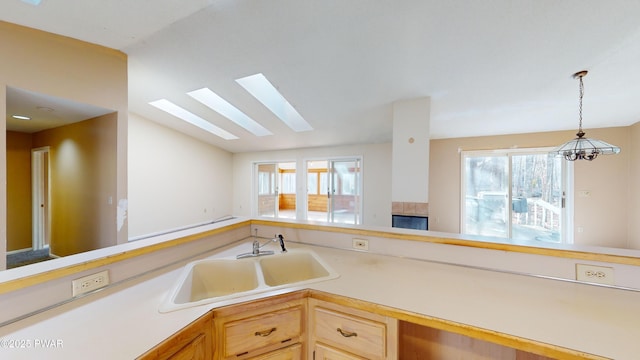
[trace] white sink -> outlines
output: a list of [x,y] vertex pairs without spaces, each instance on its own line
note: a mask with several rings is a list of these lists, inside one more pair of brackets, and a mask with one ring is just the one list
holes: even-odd
[[328,266],[315,252],[305,249],[292,249],[285,253],[240,259],[230,258],[214,258],[195,261],[186,265],[167,297],[160,306],[159,311],[163,313],[194,306],[217,302],[257,293],[288,287],[292,287],[336,278],[340,276]]
[[292,253],[285,253],[280,256],[270,257],[262,257],[259,262],[265,284],[269,286],[277,286],[285,284],[290,284],[325,278],[331,274],[326,266],[322,264],[314,253],[308,252],[294,252]]

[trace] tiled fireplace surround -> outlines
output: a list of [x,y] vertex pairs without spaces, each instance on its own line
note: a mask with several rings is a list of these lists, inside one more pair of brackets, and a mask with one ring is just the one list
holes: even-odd
[[392,215],[417,216],[428,217],[429,208],[428,203],[418,202],[392,202]]

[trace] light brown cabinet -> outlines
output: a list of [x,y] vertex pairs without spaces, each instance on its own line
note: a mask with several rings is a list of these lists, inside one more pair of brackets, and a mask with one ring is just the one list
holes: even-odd
[[301,344],[297,344],[273,351],[265,354],[250,358],[250,360],[299,360],[304,359],[303,355],[302,346]]
[[366,358],[361,357],[348,353],[326,346],[321,343],[316,343],[313,348],[314,352],[313,359],[316,360],[366,360]]
[[314,299],[309,299],[310,349],[309,357],[312,358],[314,351],[316,359],[378,359],[397,359],[397,320],[351,307]]
[[208,360],[212,359],[213,349],[213,331],[212,313],[204,315],[139,357],[138,360]]
[[[230,359],[249,360],[319,360],[406,359],[439,358],[545,360],[556,358],[581,358],[577,352],[565,352],[558,348],[548,351],[524,344],[515,347],[529,349],[528,351],[512,348],[513,344],[507,344],[490,337],[471,337],[422,325],[379,314],[374,305],[361,301],[308,291],[300,291],[245,303],[218,308],[197,320],[137,359],[143,360],[160,359],[183,360],[226,360]],[[471,334],[470,328],[466,326],[464,333]],[[539,352],[546,355],[537,355],[531,352]]]
[[216,336],[216,342],[214,354],[214,359],[301,359],[302,350],[305,343],[306,331],[307,306],[306,295],[302,293],[294,293],[288,295],[275,297],[243,304],[235,305],[214,310],[214,325]]

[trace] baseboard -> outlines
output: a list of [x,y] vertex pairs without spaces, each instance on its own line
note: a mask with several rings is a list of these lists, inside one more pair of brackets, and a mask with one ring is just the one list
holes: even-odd
[[19,253],[23,252],[32,251],[33,249],[31,246],[30,248],[26,248],[17,250],[8,251],[7,250],[6,255],[10,255]]

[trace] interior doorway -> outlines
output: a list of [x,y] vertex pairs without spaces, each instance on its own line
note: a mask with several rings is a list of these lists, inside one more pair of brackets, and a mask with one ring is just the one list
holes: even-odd
[[32,246],[32,250],[39,250],[49,248],[50,244],[50,225],[51,221],[50,202],[50,186],[49,147],[40,147],[32,150]]

